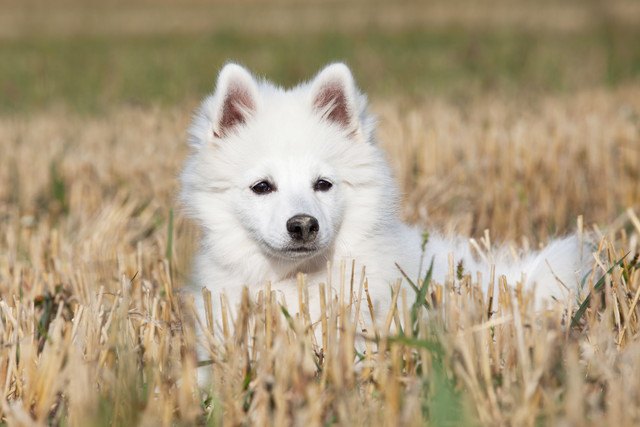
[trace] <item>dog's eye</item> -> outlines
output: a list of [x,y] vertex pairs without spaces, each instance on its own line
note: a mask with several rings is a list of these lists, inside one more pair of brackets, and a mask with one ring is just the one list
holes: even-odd
[[255,194],[262,195],[270,193],[274,191],[275,191],[275,186],[270,183],[267,181],[260,181],[252,186],[251,189]]
[[332,183],[328,181],[323,179],[320,179],[315,182],[314,187],[313,186],[314,191],[318,191],[325,192],[329,190],[333,185]]

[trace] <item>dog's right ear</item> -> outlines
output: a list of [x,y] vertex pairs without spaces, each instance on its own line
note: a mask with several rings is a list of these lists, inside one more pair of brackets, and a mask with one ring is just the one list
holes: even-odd
[[229,63],[223,67],[218,78],[214,95],[214,106],[212,121],[214,137],[219,138],[223,138],[237,127],[245,123],[255,111],[257,107],[258,91],[256,82],[250,73],[242,67],[233,63]]
[[208,142],[214,142],[228,136],[235,130],[247,122],[257,109],[258,99],[258,86],[252,75],[245,68],[233,63],[228,63],[221,70],[218,77],[214,94],[206,99],[195,117],[191,127],[189,141],[192,146],[198,147]]
[[215,143],[230,135],[240,126],[246,123],[257,110],[259,101],[258,92],[258,86],[252,75],[240,65],[229,63],[223,67],[218,76],[215,92],[203,101],[199,109],[196,113],[189,129],[189,145],[197,149],[211,143]]

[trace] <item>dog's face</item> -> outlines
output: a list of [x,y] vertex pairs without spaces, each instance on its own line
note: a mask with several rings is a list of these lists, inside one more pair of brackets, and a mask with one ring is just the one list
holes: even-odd
[[[197,149],[183,175],[183,186],[188,185],[190,190],[183,188],[183,197],[208,229],[218,230],[221,224],[235,223],[266,254],[277,259],[297,261],[320,255],[336,243],[336,236],[342,223],[347,201],[346,193],[354,188],[358,176],[351,171],[359,163],[357,145],[365,145],[369,137],[361,119],[360,98],[349,71],[343,64],[328,66],[311,82],[289,91],[284,91],[264,83],[259,83],[243,68],[232,64],[226,66],[221,72],[214,95],[206,100],[191,129],[191,144]],[[229,215],[224,221],[220,215]]]
[[[243,170],[239,170],[233,178],[232,188],[227,197],[242,225],[251,237],[266,253],[277,258],[302,259],[322,253],[334,242],[336,233],[342,221],[345,203],[343,189],[346,183],[340,170],[336,168],[335,157],[345,150],[328,150],[326,144],[339,147],[348,147],[349,142],[333,128],[304,111],[284,111],[284,107],[276,102],[271,111],[253,118],[233,136],[229,138],[228,145],[218,148],[217,157],[231,164],[242,165]],[[282,127],[282,115],[287,115],[292,122]]]
[[341,189],[344,184],[334,169],[326,162],[311,156],[299,155],[282,158],[268,150],[264,157],[253,164],[243,175],[234,192],[233,201],[234,208],[252,238],[269,254],[281,258],[291,258],[298,259],[312,256],[325,250],[334,240],[341,223],[344,210],[344,200]]

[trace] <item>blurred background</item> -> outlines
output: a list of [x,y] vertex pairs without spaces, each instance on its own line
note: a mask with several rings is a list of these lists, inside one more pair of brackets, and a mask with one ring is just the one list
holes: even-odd
[[560,93],[595,87],[615,87],[638,79],[640,75],[640,1],[622,0],[549,1],[501,0],[374,1],[292,0],[187,0],[60,0],[52,1],[0,0],[0,113],[11,114],[55,107],[93,114],[118,105],[171,105],[186,102],[190,105],[212,89],[217,71],[223,63],[232,59],[285,86],[308,78],[328,61],[344,60],[352,67],[361,87],[373,97],[413,99],[439,95],[460,103],[475,94],[490,92],[511,96],[538,93]]

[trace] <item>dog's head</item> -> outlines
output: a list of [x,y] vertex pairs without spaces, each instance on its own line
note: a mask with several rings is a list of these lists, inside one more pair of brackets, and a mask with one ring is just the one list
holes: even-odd
[[286,91],[265,81],[257,80],[245,69],[235,64],[228,64],[220,72],[214,94],[205,99],[190,128],[190,142],[193,152],[182,175],[182,198],[190,212],[218,239],[228,239],[224,248],[239,242],[230,235],[240,235],[254,243],[267,255],[282,260],[301,260],[322,254],[336,243],[336,237],[342,225],[347,207],[360,187],[377,179],[369,166],[375,162],[377,150],[372,145],[373,120],[366,112],[366,99],[357,89],[350,71],[343,63],[326,66],[312,81]]

